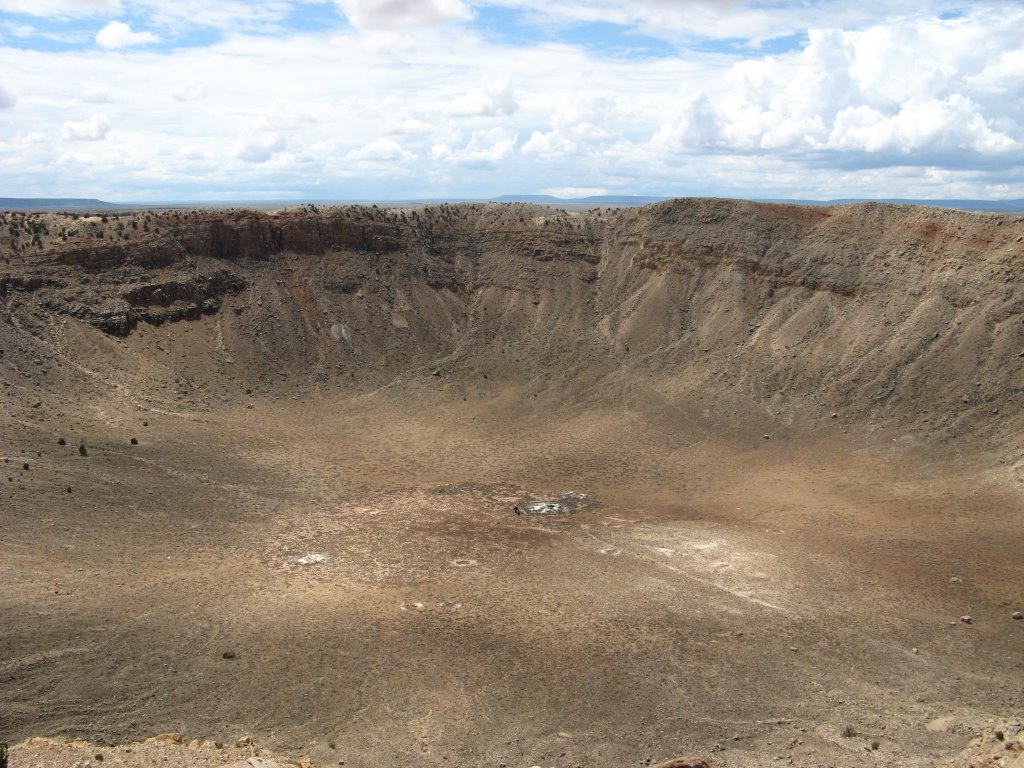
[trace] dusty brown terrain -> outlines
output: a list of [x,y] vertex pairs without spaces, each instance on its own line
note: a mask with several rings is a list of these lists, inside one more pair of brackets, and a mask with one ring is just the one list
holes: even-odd
[[[280,758],[350,766],[628,766],[696,752],[716,766],[1010,765],[1024,709],[1024,577],[1024,219],[870,204],[827,209],[702,200],[589,213],[516,206],[163,213],[113,218],[5,214],[0,265],[0,613],[0,740],[13,743],[35,736],[85,738],[80,755],[58,743],[30,742],[12,750],[12,765],[84,765],[89,752],[175,730],[189,740],[232,742],[245,734]],[[238,758],[198,746],[199,762],[175,753],[150,762],[221,766]],[[532,503],[565,503],[570,515],[529,514]]]

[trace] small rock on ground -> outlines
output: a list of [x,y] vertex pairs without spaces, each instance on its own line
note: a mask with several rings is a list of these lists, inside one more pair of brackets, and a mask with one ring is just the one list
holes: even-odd
[[676,758],[661,762],[651,766],[651,768],[709,768],[707,762],[697,756],[686,756]]

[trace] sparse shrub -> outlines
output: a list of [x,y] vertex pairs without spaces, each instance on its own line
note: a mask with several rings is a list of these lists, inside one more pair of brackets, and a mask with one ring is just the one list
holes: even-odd
[[845,725],[841,731],[841,736],[844,738],[851,738],[857,736],[857,731],[853,726],[848,724],[849,725]]
[[85,445],[82,443],[79,447],[79,452],[80,456],[88,456],[88,451]]
[[133,436],[130,440],[130,444],[133,445],[138,445],[138,439],[134,437]]
[[64,437],[58,439],[57,443],[61,446],[66,446],[66,441]]

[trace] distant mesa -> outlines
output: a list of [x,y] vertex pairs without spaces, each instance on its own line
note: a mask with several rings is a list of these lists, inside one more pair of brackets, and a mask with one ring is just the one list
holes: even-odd
[[96,199],[72,198],[0,198],[0,210],[32,210],[30,211],[81,209],[87,210],[117,208],[116,204]]

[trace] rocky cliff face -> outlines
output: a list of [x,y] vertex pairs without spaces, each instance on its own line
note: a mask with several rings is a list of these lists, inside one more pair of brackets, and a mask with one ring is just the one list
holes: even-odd
[[8,323],[35,324],[41,337],[63,318],[81,322],[117,337],[136,355],[154,355],[139,329],[167,329],[207,316],[217,321],[191,349],[208,362],[194,372],[198,378],[222,375],[228,358],[258,381],[286,369],[291,380],[359,386],[424,371],[538,382],[569,379],[604,393],[640,376],[656,379],[664,396],[727,416],[752,404],[791,419],[873,421],[933,432],[1004,436],[1018,423],[1024,376],[1024,222],[1017,217],[873,204],[820,208],[716,200],[682,200],[635,209],[568,212],[530,206],[470,205],[384,210],[375,208],[297,209],[274,214],[250,212],[136,214],[129,219],[49,219],[38,246],[7,246],[0,268],[0,298]]

